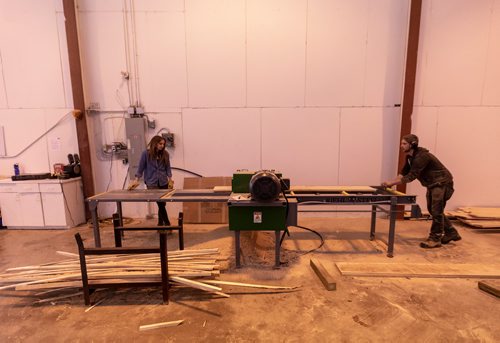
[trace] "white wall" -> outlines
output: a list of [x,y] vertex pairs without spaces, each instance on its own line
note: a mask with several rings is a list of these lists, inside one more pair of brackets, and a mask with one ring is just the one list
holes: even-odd
[[[146,133],[147,140],[162,129],[175,133],[176,147],[170,150],[173,165],[207,176],[231,175],[236,169],[279,169],[297,185],[345,184],[354,185],[377,184],[396,175],[400,119],[400,106],[406,46],[409,0],[186,0],[168,1],[78,0],[79,33],[86,103],[101,109],[88,117],[96,192],[119,188],[127,181],[127,166],[117,159],[103,159],[98,152],[102,143],[124,138],[123,111],[130,105],[141,104],[157,126]],[[424,0],[423,5],[413,127],[423,146],[429,147],[450,168],[456,179],[456,193],[450,202],[450,208],[465,205],[500,206],[496,196],[498,183],[494,176],[500,165],[498,154],[483,149],[499,145],[498,123],[500,111],[500,0]],[[0,1],[0,125],[5,127],[7,154],[12,155],[46,130],[71,109],[71,92],[60,0]],[[0,174],[10,174],[14,160],[31,167],[25,172],[47,171],[76,146],[73,120],[69,115],[48,135],[17,159],[0,159]],[[155,208],[125,206],[125,215],[142,216]],[[174,170],[175,186],[180,188],[187,173]],[[422,195],[422,187],[413,182],[408,191]],[[109,216],[114,207],[100,206],[101,216]],[[26,118],[37,123],[34,129],[25,129]],[[62,140],[61,151],[53,151]],[[29,19],[35,27],[22,24]]]
[[64,18],[59,2],[54,0],[36,1],[12,1],[0,0],[0,125],[4,127],[6,151],[6,156],[0,157],[0,175],[13,175],[13,163],[19,163],[21,172],[28,173],[50,172],[54,163],[67,163],[67,153],[78,153],[75,124],[70,112],[73,108],[70,84]]
[[[500,0],[471,1],[467,0],[433,0],[423,2],[422,17],[416,86],[415,108],[413,115],[413,131],[420,137],[421,145],[428,148],[441,159],[454,175],[456,191],[448,206],[450,208],[461,206],[500,206],[498,192],[500,181],[498,177],[500,166],[500,155],[494,149],[500,145],[500,46]],[[407,190],[418,195],[419,202],[425,209],[425,191],[417,181],[408,186]]]

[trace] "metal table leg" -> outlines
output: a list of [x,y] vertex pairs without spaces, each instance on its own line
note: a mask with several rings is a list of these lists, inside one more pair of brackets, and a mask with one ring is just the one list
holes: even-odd
[[376,205],[372,205],[371,220],[370,239],[370,240],[374,240],[375,238],[376,217],[377,207]]
[[89,204],[89,209],[91,213],[94,235],[95,247],[101,247],[100,233],[99,228],[99,223],[97,213],[97,206],[98,202],[96,201],[90,201]]
[[277,269],[280,268],[280,230],[276,230],[275,233],[275,267],[273,267]]
[[168,264],[167,240],[167,231],[159,231],[160,239],[160,250],[161,272],[162,285],[163,301],[164,303],[168,304],[169,300],[169,287]]
[[240,260],[240,232],[239,230],[235,230],[235,240],[236,258],[236,268],[240,268],[241,267]]
[[387,256],[389,257],[393,257],[394,244],[395,234],[395,225],[397,213],[397,197],[391,197],[390,216],[389,234],[388,241],[388,245]]
[[120,224],[120,226],[123,226],[123,220],[122,209],[122,205],[121,201],[117,201],[116,203],[117,207],[117,212],[119,216]]

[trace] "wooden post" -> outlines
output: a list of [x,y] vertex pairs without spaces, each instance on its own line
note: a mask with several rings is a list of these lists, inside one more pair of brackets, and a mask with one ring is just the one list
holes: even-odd
[[[76,16],[75,5],[74,0],[63,0],[63,6],[64,10],[66,34],[72,91],[73,99],[74,115],[76,122],[77,137],[79,149],[79,153],[81,164],[81,172],[83,184],[83,192],[86,199],[95,193],[91,160],[91,155],[88,135],[82,77]],[[90,211],[86,206],[86,218],[90,219]]]
[[[412,127],[412,117],[414,102],[415,85],[418,51],[419,35],[421,15],[422,0],[411,0],[410,9],[410,17],[408,34],[404,84],[403,94],[402,115],[400,134],[400,141],[403,136],[411,133]],[[405,154],[400,151],[399,155],[397,175],[400,172],[405,162]],[[397,219],[404,219],[404,206],[398,206],[398,214]],[[398,191],[406,193],[406,184],[401,184],[397,186]]]

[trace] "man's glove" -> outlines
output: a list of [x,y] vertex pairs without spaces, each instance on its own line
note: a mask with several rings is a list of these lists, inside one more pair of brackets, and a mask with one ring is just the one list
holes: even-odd
[[169,189],[173,189],[174,187],[174,181],[171,179],[169,179],[167,187]]

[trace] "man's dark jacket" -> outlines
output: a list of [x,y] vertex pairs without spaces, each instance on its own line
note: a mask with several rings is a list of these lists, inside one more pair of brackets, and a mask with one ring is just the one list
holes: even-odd
[[406,162],[401,172],[403,176],[401,181],[404,183],[408,183],[416,179],[418,179],[424,187],[431,188],[445,184],[449,184],[453,182],[453,177],[449,170],[432,154],[426,148],[417,147],[414,151],[412,156],[408,155]]

